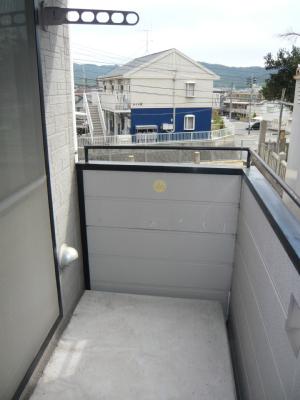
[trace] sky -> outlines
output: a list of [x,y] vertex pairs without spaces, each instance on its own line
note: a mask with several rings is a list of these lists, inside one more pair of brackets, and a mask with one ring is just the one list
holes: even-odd
[[[285,48],[290,49],[294,42],[278,36],[290,30],[300,32],[300,0],[252,0],[245,2],[241,0],[185,0],[179,2],[175,0],[121,0],[69,0],[69,7],[80,8],[128,10],[136,11],[140,17],[140,21],[136,26],[70,25],[72,54],[74,62],[104,64],[122,64],[132,59],[146,54],[148,30],[148,54],[171,48],[176,48],[195,60],[232,66],[264,66],[264,56],[269,52],[276,54],[279,48]],[[300,40],[295,44],[300,45]]]

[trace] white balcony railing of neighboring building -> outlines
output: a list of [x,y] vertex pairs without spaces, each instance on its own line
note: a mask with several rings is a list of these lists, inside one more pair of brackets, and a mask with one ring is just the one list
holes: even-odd
[[108,93],[102,92],[100,95],[100,100],[102,108],[102,109],[107,110],[119,110],[123,111],[130,110],[131,105],[130,101],[130,97],[129,93]]
[[114,135],[103,137],[104,136],[96,137],[78,137],[78,147],[81,148],[87,145],[102,145],[137,144],[150,144],[173,143],[193,142],[204,141],[215,141],[229,137],[234,135],[234,131],[233,127],[228,127],[223,129],[208,131],[179,132],[169,133],[142,133],[131,135]]

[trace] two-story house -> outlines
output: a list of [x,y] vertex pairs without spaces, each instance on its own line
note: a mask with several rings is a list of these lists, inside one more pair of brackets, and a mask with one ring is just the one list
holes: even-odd
[[167,50],[135,59],[120,67],[116,68],[108,74],[98,79],[98,85],[101,89],[100,96],[102,108],[104,112],[108,134],[130,134],[153,132],[209,131],[211,127],[211,120],[213,97],[213,81],[220,78],[218,76],[197,62],[193,60],[176,49]]

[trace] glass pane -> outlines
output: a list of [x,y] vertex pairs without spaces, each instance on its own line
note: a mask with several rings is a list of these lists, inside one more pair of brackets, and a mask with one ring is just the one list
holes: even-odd
[[28,40],[25,11],[25,0],[16,0],[12,2],[6,1],[0,1],[0,19],[8,22],[0,27],[0,80],[1,84],[0,113],[0,201],[44,175],[44,167],[43,148],[39,107],[39,100],[36,95],[36,67],[32,53],[33,49]]

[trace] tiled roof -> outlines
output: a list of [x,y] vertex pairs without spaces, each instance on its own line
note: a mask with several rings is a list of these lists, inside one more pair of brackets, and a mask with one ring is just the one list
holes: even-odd
[[102,78],[121,76],[129,72],[142,65],[147,63],[152,60],[156,58],[160,55],[164,53],[166,53],[170,51],[170,49],[147,55],[142,57],[136,58],[129,62],[119,67],[114,68],[114,69],[107,74],[101,77]]

